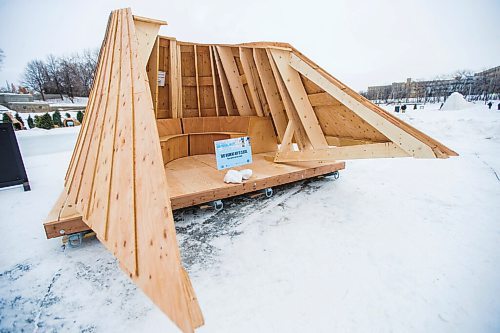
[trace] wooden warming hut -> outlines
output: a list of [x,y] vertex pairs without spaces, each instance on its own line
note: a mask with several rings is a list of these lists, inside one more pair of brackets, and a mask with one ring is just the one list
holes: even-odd
[[[132,15],[130,8],[113,11],[110,15],[84,120],[65,179],[65,187],[44,225],[48,239],[92,229],[103,244],[115,255],[124,271],[170,318],[184,332],[192,332],[204,322],[187,273],[182,266],[175,232],[172,210],[258,190],[336,171],[345,167],[341,160],[368,158],[408,157],[423,158],[446,158],[458,154],[373,104],[333,77],[290,45],[285,43],[263,42],[228,45],[195,44],[157,35],[159,28],[167,22]],[[249,166],[255,174],[245,184],[226,184],[222,181],[225,172],[215,168],[214,140],[250,136],[254,162]]]

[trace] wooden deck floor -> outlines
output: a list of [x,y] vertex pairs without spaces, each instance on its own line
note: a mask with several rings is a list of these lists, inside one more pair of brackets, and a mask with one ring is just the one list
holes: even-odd
[[[272,162],[273,153],[253,154],[253,163],[236,169],[252,169],[253,173],[252,177],[243,184],[227,184],[222,181],[227,170],[217,170],[214,154],[190,156],[175,160],[167,164],[165,168],[172,209],[178,209],[252,192],[326,174],[345,168],[345,162],[301,162],[282,164]],[[82,221],[81,217],[74,208],[67,205],[65,193],[63,193],[44,224],[47,238],[53,238],[77,232],[88,230],[88,226]]]

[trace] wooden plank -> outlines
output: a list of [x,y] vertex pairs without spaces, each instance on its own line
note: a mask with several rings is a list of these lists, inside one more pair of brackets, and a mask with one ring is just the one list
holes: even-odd
[[184,157],[189,156],[189,139],[187,135],[179,135],[181,136],[171,138],[166,141],[160,142],[162,154],[163,162],[164,165],[176,159]]
[[180,48],[181,47],[177,46],[177,78],[178,86],[177,88],[178,110],[177,114],[179,118],[183,118],[183,111],[184,107],[182,101],[183,92],[182,85],[182,70],[181,53]]
[[[179,251],[176,240],[174,224],[170,206],[168,201],[167,184],[162,163],[157,163],[161,158],[161,152],[157,130],[137,131],[133,133],[135,142],[133,154],[134,175],[155,175],[155,177],[135,177],[134,188],[135,203],[136,207],[135,214],[137,229],[137,242],[141,250],[137,254],[140,265],[138,272],[134,280],[145,292],[177,325],[183,332],[193,332],[194,328],[202,324],[204,319],[190,317],[193,312],[192,294],[187,294],[185,277],[182,273]],[[133,123],[140,129],[146,128],[155,129],[155,120],[152,116],[152,106],[150,101],[143,96],[148,93],[143,72],[139,71],[130,76],[138,81],[132,81],[132,107]],[[131,71],[137,66],[137,46],[131,37]]]
[[144,67],[147,64],[154,46],[160,27],[165,24],[163,23],[141,20],[134,20],[134,24],[136,33],[137,41],[139,45],[139,56]]
[[99,235],[105,236],[107,228],[107,219],[108,211],[110,182],[112,175],[112,157],[114,153],[114,145],[116,124],[118,116],[119,102],[120,96],[118,93],[121,82],[121,78],[122,40],[121,36],[122,24],[120,24],[116,33],[118,41],[114,46],[113,53],[112,67],[110,70],[109,87],[104,106],[105,113],[103,122],[106,126],[101,132],[100,138],[96,145],[98,148],[98,155],[94,160],[92,168],[94,172],[87,203],[83,202],[85,208],[82,213],[85,222]]
[[177,119],[160,119],[156,121],[159,137],[160,137],[168,135],[177,134],[181,134],[182,132],[182,128],[181,119],[175,118]]
[[379,143],[372,141],[368,140],[364,140],[347,137],[346,137],[325,136],[330,147],[331,146],[346,146],[359,145],[366,144]]
[[257,85],[260,84],[256,70],[255,65],[252,54],[252,49],[248,48],[241,48],[240,46],[239,51],[240,59],[250,91],[250,95],[251,95],[256,112],[258,116],[264,116],[263,108],[261,102],[261,98],[258,90]]
[[404,157],[408,157],[410,155],[392,142],[390,143],[381,143],[367,144],[344,147],[333,147],[325,149],[319,149],[299,151],[278,151],[273,162],[280,163],[306,161],[335,161],[340,160],[355,159]]
[[[208,202],[253,192],[268,188],[298,181],[331,173],[345,168],[345,162],[335,162],[321,163],[317,162],[290,164],[276,164],[265,159],[265,154],[255,154],[254,163],[243,167],[252,169],[254,173],[250,181],[240,184],[223,184],[224,170],[220,171],[213,167],[194,165],[194,159],[200,160],[204,157],[215,163],[214,155],[205,155],[193,156],[176,160],[168,164],[165,168],[168,182],[171,186],[171,203],[173,209],[177,209],[197,205]],[[195,175],[208,181],[195,184],[186,184],[182,180]],[[185,187],[188,185],[196,187]]]
[[273,75],[271,66],[267,57],[266,51],[263,49],[254,49],[253,54],[255,61],[257,71],[261,81],[263,90],[267,100],[272,118],[278,135],[278,139],[282,142],[285,131],[288,121],[286,114],[285,108],[279,94],[277,85]]
[[156,113],[156,119],[172,118],[171,84],[170,80],[171,74],[170,41],[162,39],[160,39],[159,52],[159,62],[158,71],[162,71],[165,76],[165,80],[162,86],[158,85],[158,99]]
[[300,119],[298,115],[294,105],[288,92],[281,76],[278,70],[271,54],[269,50],[266,50],[269,62],[280,94],[286,111],[287,117],[289,120],[293,120],[293,123],[295,127],[294,133],[294,137],[299,149],[308,149],[312,148],[312,145]]
[[[125,271],[134,275],[138,275],[137,248],[137,238],[135,196],[134,192],[130,190],[135,187],[134,156],[134,131],[135,125],[134,116],[135,108],[133,104],[134,91],[133,84],[136,78],[129,74],[132,70],[131,55],[132,44],[126,12],[121,12],[122,16],[120,73],[119,78],[119,102],[115,111],[118,116],[115,123],[114,132],[113,156],[111,162],[111,174],[110,181],[106,229],[104,236],[104,242],[107,247],[119,260],[121,266]],[[103,237],[98,235],[101,242]],[[104,132],[109,128],[103,128]]]
[[249,116],[254,115],[254,112],[251,110],[249,102],[242,83],[239,76],[240,75],[232,52],[231,48],[227,47],[223,47],[217,46],[218,55],[222,64],[222,67],[226,75],[232,95],[236,103],[239,115],[244,116]]
[[219,107],[217,90],[216,77],[216,75],[214,67],[214,58],[213,51],[211,46],[209,46],[210,66],[212,79],[212,83],[214,92],[214,96],[216,112],[216,115],[219,116]]
[[201,116],[200,96],[199,80],[198,67],[198,66],[197,45],[195,45],[193,46],[194,50],[194,63],[195,73],[196,91],[196,95],[198,110],[198,116],[202,117]]
[[228,80],[222,65],[219,54],[215,46],[213,46],[212,49],[215,57],[217,70],[218,72],[224,99],[224,102],[228,116],[238,115],[237,111],[233,109],[232,97]]
[[199,88],[207,86],[211,86],[213,85],[213,81],[212,77],[200,77],[199,75],[197,79],[194,75],[193,77],[187,76],[183,76],[182,81],[183,79],[183,85],[186,86],[199,87]]
[[283,139],[280,146],[280,151],[289,151],[293,150],[293,144],[292,140],[296,127],[292,120],[290,120],[286,128],[285,132],[283,136]]
[[278,146],[277,139],[272,122],[272,119],[269,117],[250,117],[249,122],[248,132],[248,136],[251,138],[252,154],[256,154],[266,152],[272,152],[277,150]]
[[[87,161],[91,138],[94,133],[96,125],[96,121],[99,116],[100,111],[100,104],[108,88],[103,86],[109,82],[108,75],[109,77],[108,69],[112,63],[112,54],[114,47],[117,24],[117,12],[112,12],[109,20],[107,29],[100,53],[98,68],[98,80],[94,83],[91,96],[89,98],[89,102],[86,108],[84,120],[79,136],[72,158],[65,180],[65,188],[69,196],[69,201],[76,204],[78,188],[80,185],[84,167]],[[96,113],[96,116],[91,118],[87,115]]]
[[309,94],[308,97],[310,103],[313,107],[318,106],[341,106],[342,104],[334,98],[325,92],[321,92],[319,93]]
[[157,38],[153,47],[146,69],[148,76],[148,80],[151,92],[154,110],[157,115],[158,103],[158,81],[159,59],[159,39]]
[[172,118],[179,118],[181,113],[182,103],[182,80],[180,70],[180,62],[178,56],[178,52],[177,41],[173,40],[169,41],[170,62],[169,81],[171,109],[172,114]]
[[314,149],[321,149],[327,147],[328,145],[314,111],[310,103],[306,92],[299,75],[294,69],[289,66],[290,52],[286,51],[271,49],[271,53],[292,101],[296,111],[307,135]]
[[436,156],[432,149],[413,136],[406,132],[377,113],[372,111],[365,105],[357,100],[321,75],[308,64],[293,54],[289,60],[289,65],[323,89],[363,119],[369,124],[374,127],[398,146],[409,154],[410,156],[422,158],[435,158]]
[[228,139],[232,137],[230,135],[224,134],[201,133],[196,135],[189,135],[189,155],[214,154],[215,150],[214,141]]
[[[68,189],[68,202],[74,204],[86,216],[91,206],[91,194],[94,188],[95,181],[98,163],[100,157],[101,145],[105,137],[104,130],[110,128],[105,126],[108,115],[108,105],[114,90],[116,80],[113,80],[119,71],[119,64],[120,56],[119,52],[115,52],[119,44],[121,48],[121,25],[122,17],[117,12],[114,28],[110,37],[109,52],[109,67],[106,68],[106,75],[101,98],[95,109],[89,110],[89,114],[96,113],[93,119],[95,126],[92,135],[85,140],[81,145],[87,145],[87,153],[83,162],[80,162],[81,166],[81,177],[74,187]],[[88,221],[90,229],[92,226],[92,221]],[[92,146],[90,142],[96,142]],[[87,170],[91,170],[91,172],[84,172]]]

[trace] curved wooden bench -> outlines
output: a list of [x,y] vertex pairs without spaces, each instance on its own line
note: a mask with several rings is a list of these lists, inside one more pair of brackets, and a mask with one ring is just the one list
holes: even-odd
[[179,158],[189,156],[215,153],[214,141],[245,136],[250,136],[252,144],[252,152],[256,153],[276,151],[277,147],[277,139],[271,119],[267,117],[263,117],[251,116],[247,117],[233,116],[226,116],[222,117],[202,117],[167,119],[158,119],[157,124],[164,164]]

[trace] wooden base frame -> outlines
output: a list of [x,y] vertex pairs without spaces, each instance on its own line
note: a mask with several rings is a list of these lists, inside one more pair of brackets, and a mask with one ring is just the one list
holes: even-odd
[[[341,170],[345,168],[345,162],[299,162],[281,165],[271,162],[275,153],[261,153],[253,155],[253,163],[236,169],[249,168],[253,170],[253,176],[247,181],[241,184],[225,184],[223,180],[226,170],[219,171],[216,167],[215,155],[209,154],[183,157],[168,163],[165,167],[172,209],[179,209],[236,196],[315,177]],[[67,196],[63,194],[49,215],[44,225],[47,238],[53,238],[90,229],[84,222],[81,216],[73,207],[69,207],[66,201]],[[186,182],[188,178],[196,181]]]

